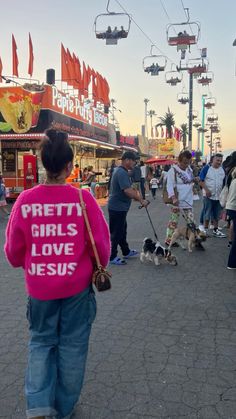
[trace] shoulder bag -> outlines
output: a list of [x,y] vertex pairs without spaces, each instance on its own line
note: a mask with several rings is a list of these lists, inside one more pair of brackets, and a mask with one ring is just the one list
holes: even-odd
[[[163,202],[166,204],[173,204],[172,197],[171,199],[168,195],[167,186],[167,179],[166,179],[163,184],[163,189],[162,194]],[[178,196],[177,185],[174,188],[174,193],[176,198],[178,199]],[[175,179],[176,185],[177,183],[177,173],[175,169],[174,168],[175,175]]]
[[92,279],[93,284],[95,285],[98,291],[105,291],[110,289],[111,287],[111,283],[110,279],[112,275],[103,267],[102,267],[95,243],[87,213],[86,208],[86,206],[84,202],[81,189],[79,189],[80,204],[82,209],[82,211],[87,229],[94,254],[96,263],[93,274]]

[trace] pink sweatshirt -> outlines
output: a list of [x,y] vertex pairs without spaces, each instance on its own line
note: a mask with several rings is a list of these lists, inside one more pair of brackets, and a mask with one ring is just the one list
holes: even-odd
[[[27,293],[34,298],[42,300],[48,300],[69,297],[83,291],[90,284],[95,260],[79,202],[78,190],[70,185],[40,185],[21,193],[13,207],[6,231],[5,253],[10,264],[15,267],[23,267],[25,271],[26,287]],[[102,212],[92,195],[88,191],[83,190],[83,196],[95,241],[102,265],[106,267],[110,254],[110,241],[108,227]]]

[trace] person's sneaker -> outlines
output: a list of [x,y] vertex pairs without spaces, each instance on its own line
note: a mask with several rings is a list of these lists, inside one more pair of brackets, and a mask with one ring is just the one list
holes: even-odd
[[213,236],[221,238],[225,238],[227,236],[225,234],[220,231],[218,230],[220,229],[215,229],[217,230],[213,230],[212,235],[213,233]]
[[129,254],[124,256],[124,259],[127,259],[134,256],[136,256],[140,253],[136,250],[134,250],[136,249],[130,250]]
[[203,224],[200,224],[199,227],[198,227],[201,232],[206,233],[206,230]]
[[210,230],[214,230],[214,228],[215,228],[213,224],[210,224],[209,228]]
[[231,267],[227,266],[227,269],[232,270],[236,270],[236,267]]
[[227,246],[229,249],[232,245],[232,241],[229,241]]

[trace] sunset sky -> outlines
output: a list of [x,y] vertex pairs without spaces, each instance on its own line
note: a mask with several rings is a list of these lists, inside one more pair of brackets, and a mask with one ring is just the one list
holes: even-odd
[[[149,109],[155,110],[154,123],[158,123],[158,116],[163,116],[169,106],[175,117],[177,126],[187,121],[188,106],[177,103],[177,95],[184,89],[188,90],[188,75],[184,75],[183,84],[173,87],[166,84],[164,73],[154,78],[143,71],[142,65],[143,57],[149,55],[152,41],[161,51],[154,47],[153,51],[156,55],[165,54],[168,58],[166,71],[171,70],[171,62],[178,64],[180,58],[175,47],[168,46],[166,36],[166,26],[170,23],[182,22],[186,20],[182,4],[190,10],[190,21],[198,21],[202,27],[198,46],[193,46],[187,58],[198,58],[200,48],[207,47],[210,66],[209,70],[214,72],[214,80],[210,88],[202,87],[194,81],[194,103],[193,108],[201,113],[201,94],[210,94],[216,98],[217,104],[214,111],[218,114],[222,141],[224,150],[236,149],[236,142],[234,137],[236,78],[235,74],[236,48],[231,45],[236,37],[235,17],[236,13],[236,0],[228,0],[224,2],[218,0],[119,0],[120,4],[130,13],[135,21],[150,39],[149,41],[133,21],[128,38],[120,41],[117,46],[106,46],[104,41],[96,39],[93,26],[95,17],[100,13],[105,13],[107,0],[59,0],[53,1],[43,0],[39,2],[11,0],[11,3],[1,2],[0,51],[3,67],[3,74],[11,76],[11,35],[14,34],[18,48],[19,66],[19,76],[27,78],[28,58],[28,32],[31,33],[35,57],[33,78],[45,81],[46,68],[56,68],[56,79],[60,79],[60,46],[61,42],[68,48],[107,79],[110,85],[110,97],[116,100],[115,106],[121,111],[116,113],[123,134],[136,134],[141,132],[141,126],[144,122],[144,98],[149,98]],[[125,23],[122,18],[117,17],[116,21],[107,19],[100,21],[105,30],[109,24],[119,27]],[[116,0],[111,0],[111,11],[122,12],[121,8]],[[194,148],[196,145],[196,130],[194,129]]]

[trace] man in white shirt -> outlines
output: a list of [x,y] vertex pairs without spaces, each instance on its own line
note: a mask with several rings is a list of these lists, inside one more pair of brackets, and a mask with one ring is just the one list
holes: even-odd
[[213,235],[216,237],[225,237],[227,236],[218,229],[218,224],[220,217],[222,209],[219,201],[219,197],[222,190],[225,176],[224,170],[222,166],[222,162],[223,156],[218,153],[213,157],[212,164],[204,167],[200,173],[200,184],[203,189],[204,209],[204,225],[206,230],[208,230],[210,218],[214,226]]

